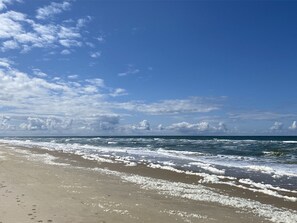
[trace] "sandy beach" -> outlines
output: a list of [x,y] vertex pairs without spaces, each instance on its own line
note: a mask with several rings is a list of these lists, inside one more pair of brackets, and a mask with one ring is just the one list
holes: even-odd
[[[166,186],[176,184],[179,178],[179,185],[192,185],[200,179],[181,175],[164,170],[149,170],[142,167],[130,167],[93,161],[85,161],[77,156],[54,152],[49,152],[0,144],[0,195],[1,199],[0,206],[0,223],[34,222],[138,222],[271,222],[267,216],[259,216],[258,212],[248,211],[226,205],[222,205],[217,202],[207,202],[192,199],[186,196],[177,196],[173,193],[166,192]],[[293,219],[296,215],[296,207],[293,202],[285,202],[280,199],[268,200],[264,196],[257,198],[266,203],[273,203],[280,206],[285,206],[290,212],[289,214]],[[243,196],[251,198],[251,194],[244,194],[239,190],[219,188],[212,188],[220,196],[227,191],[234,196]],[[160,190],[153,189],[151,179],[158,179]],[[144,185],[143,181],[147,181]]]

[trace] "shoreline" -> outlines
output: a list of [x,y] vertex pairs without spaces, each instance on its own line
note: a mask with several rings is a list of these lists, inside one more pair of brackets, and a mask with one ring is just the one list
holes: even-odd
[[[79,155],[68,154],[56,151],[50,151],[0,144],[0,163],[2,170],[0,177],[1,187],[0,192],[10,205],[3,205],[7,202],[2,202],[1,206],[0,222],[14,222],[11,207],[13,203],[11,194],[15,195],[15,208],[21,207],[22,197],[29,197],[27,203],[32,199],[39,202],[43,210],[37,213],[23,213],[29,220],[21,222],[37,222],[38,216],[44,222],[158,222],[219,222],[245,222],[281,222],[280,219],[269,219],[269,212],[259,216],[259,211],[247,210],[239,203],[239,209],[229,204],[225,205],[220,204],[209,195],[230,197],[233,202],[253,200],[245,204],[246,208],[250,204],[257,205],[261,204],[267,208],[271,207],[288,217],[297,217],[295,202],[286,201],[282,199],[246,191],[239,188],[234,188],[227,185],[203,184],[198,183],[201,177],[188,175],[167,170],[149,168],[144,165],[131,166],[115,163],[107,163],[83,159]],[[197,192],[192,193],[192,197],[183,191],[174,194],[175,187],[168,191],[164,187],[171,185],[182,188],[186,191],[209,188],[208,195],[212,199],[208,202],[198,197],[193,199]],[[54,210],[50,207],[61,207],[66,207],[63,211]],[[33,182],[25,183],[29,179],[33,179]],[[154,189],[154,182],[159,187]],[[76,216],[71,218],[69,213]],[[50,194],[50,198],[46,197]]]

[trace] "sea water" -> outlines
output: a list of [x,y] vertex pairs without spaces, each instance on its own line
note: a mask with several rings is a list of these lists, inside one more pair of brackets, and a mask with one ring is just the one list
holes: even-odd
[[219,137],[179,136],[156,136],[152,137],[146,136],[140,137],[32,137],[10,138],[2,138],[0,142],[48,150],[52,150],[79,155],[85,159],[96,160],[103,162],[120,162],[128,166],[135,166],[143,164],[151,168],[159,168],[203,177],[202,183],[211,183],[234,184],[235,186],[244,187],[248,185],[250,189],[268,193],[277,191],[297,193],[297,137]]

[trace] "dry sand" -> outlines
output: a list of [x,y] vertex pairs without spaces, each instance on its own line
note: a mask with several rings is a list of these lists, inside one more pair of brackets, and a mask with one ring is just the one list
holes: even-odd
[[[13,150],[6,145],[0,145],[0,223],[52,222],[69,222],[73,223],[78,222],[89,223],[94,222],[98,223],[103,222],[191,222],[218,222],[222,223],[226,222],[230,223],[241,222],[269,222],[250,213],[245,213],[235,208],[221,206],[217,204],[205,202],[199,202],[184,198],[173,197],[166,195],[161,195],[157,191],[141,189],[138,185],[123,181],[120,177],[105,174],[88,167],[88,165],[53,165],[44,163],[40,158],[42,154],[37,154],[31,151],[35,156],[29,155],[20,148],[17,150]],[[60,159],[73,164],[78,163],[81,161],[60,156]],[[88,162],[91,167],[93,162]]]

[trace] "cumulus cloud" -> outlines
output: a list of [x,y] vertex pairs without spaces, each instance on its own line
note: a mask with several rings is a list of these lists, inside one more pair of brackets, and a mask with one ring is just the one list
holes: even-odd
[[90,57],[95,58],[97,58],[101,56],[101,52],[92,52],[91,54],[90,52]]
[[72,124],[72,120],[70,118],[69,120],[61,119],[53,117],[44,118],[36,117],[28,117],[27,120],[28,121],[19,125],[20,129],[25,130],[33,131],[48,130],[63,130],[68,129],[70,128]]
[[291,130],[297,130],[297,122],[295,121],[293,121],[292,125],[288,128]]
[[270,130],[275,131],[279,131],[283,129],[283,123],[279,122],[275,122],[273,125],[273,126],[270,127]]
[[157,130],[161,131],[165,129],[163,125],[161,124],[160,123],[157,127]]
[[197,132],[208,131],[210,128],[210,126],[208,122],[202,122],[194,124],[191,124],[187,122],[181,122],[179,123],[175,123],[168,127],[168,129],[172,130],[176,130],[176,131],[188,133],[189,132]]
[[65,1],[61,3],[53,2],[50,5],[37,9],[36,14],[36,18],[39,19],[43,19],[41,20],[47,19],[53,17],[53,16],[61,13],[66,10],[69,10],[71,6],[71,5],[69,2]]
[[14,49],[18,49],[19,47],[19,45],[17,41],[13,40],[7,40],[9,41],[4,41],[2,45],[2,51],[10,50]]
[[119,125],[120,116],[111,114],[106,115],[80,116],[71,117],[59,116],[55,116],[37,115],[33,116],[19,115],[14,115],[10,116],[4,115],[0,116],[0,134],[6,134],[10,132],[20,134],[27,133],[31,135],[38,134],[55,134],[59,133],[70,134],[100,134],[113,133],[120,130]]
[[80,121],[80,127],[81,129],[93,132],[98,132],[98,133],[102,131],[106,132],[111,131],[111,132],[117,130],[118,125],[119,123],[120,117],[121,116],[113,114],[115,115],[101,115],[97,116],[89,117]]
[[134,130],[144,130],[148,131],[151,130],[150,125],[150,123],[146,120],[142,120],[142,121],[137,124],[139,125],[133,125],[132,128]]
[[[1,48],[3,52],[10,50],[20,49],[24,53],[28,52],[33,48],[48,48],[61,47],[68,48],[68,51],[62,51],[64,55],[70,52],[69,48],[76,47],[80,47],[83,45],[81,31],[84,26],[78,26],[75,24],[71,26],[71,24],[61,24],[48,21],[40,23],[31,19],[29,19],[27,15],[23,13],[14,11],[8,11],[0,14],[0,40],[2,41]],[[51,6],[55,6],[59,5],[65,7],[70,3],[65,2],[63,3],[52,3]],[[42,8],[43,16],[51,14],[45,13],[46,9]],[[42,18],[41,13],[39,18]]]
[[190,134],[209,133],[214,132],[218,133],[218,132],[222,133],[227,131],[227,128],[225,124],[221,122],[216,126],[212,125],[208,122],[204,121],[200,121],[202,122],[194,123],[194,124],[186,122],[175,123],[167,127],[166,129],[169,130],[176,132],[179,132],[185,134]]
[[[33,113],[37,114],[60,115],[89,115],[108,112],[108,109],[104,108],[100,103],[105,95],[101,94],[99,88],[103,87],[103,80],[99,79],[89,80],[83,83],[69,82],[61,80],[54,80],[50,81],[43,78],[41,74],[37,77],[33,77],[12,67],[8,60],[2,59],[0,62],[0,79],[0,103],[2,107],[12,109],[15,113],[24,114],[29,114]],[[35,73],[40,71],[35,69]],[[106,95],[110,94],[106,91]]]
[[[201,98],[194,98],[174,100],[166,100],[153,103],[147,103],[131,101],[125,102],[120,102],[109,100],[115,97],[127,94],[126,90],[121,88],[113,88],[106,86],[104,80],[99,78],[82,80],[73,75],[69,75],[67,79],[59,78],[50,79],[50,73],[49,75],[37,68],[32,68],[32,74],[25,73],[15,68],[15,64],[7,58],[0,58],[0,99],[1,111],[11,119],[2,120],[2,129],[7,128],[8,124],[22,130],[31,131],[60,131],[65,130],[69,127],[89,131],[122,131],[119,126],[120,114],[125,115],[125,112],[130,111],[155,115],[181,114],[186,113],[209,112],[220,108],[217,100]],[[226,131],[226,127],[222,122],[214,126],[206,122],[192,124],[183,122],[174,124],[168,127],[160,127],[159,129],[181,132]],[[146,131],[151,130],[151,125],[147,120],[143,120],[137,125],[130,125],[123,131]],[[67,125],[65,119],[69,119],[73,120],[71,125]]]
[[215,130],[217,130],[221,132],[227,132],[228,130],[228,129],[225,123],[221,122],[220,122],[216,128],[215,126]]
[[[33,76],[14,68],[13,62],[5,58],[0,58],[0,111],[5,112],[0,119],[1,131],[5,130],[26,131],[37,133],[48,132],[69,132],[74,131],[77,135],[79,132],[92,134],[113,131],[122,131],[119,127],[120,116],[111,110],[107,99],[111,93],[122,94],[124,90],[115,89],[105,86],[104,80],[99,78],[93,79],[81,80],[75,83],[75,79],[65,80],[61,78],[55,78],[51,80],[39,69],[35,68],[32,70]],[[137,127],[137,129],[149,129],[149,122],[143,121]],[[72,79],[77,76],[71,76]]]
[[15,126],[11,124],[10,123],[11,118],[8,116],[2,116],[4,115],[0,116],[0,130],[14,130],[15,128]]

